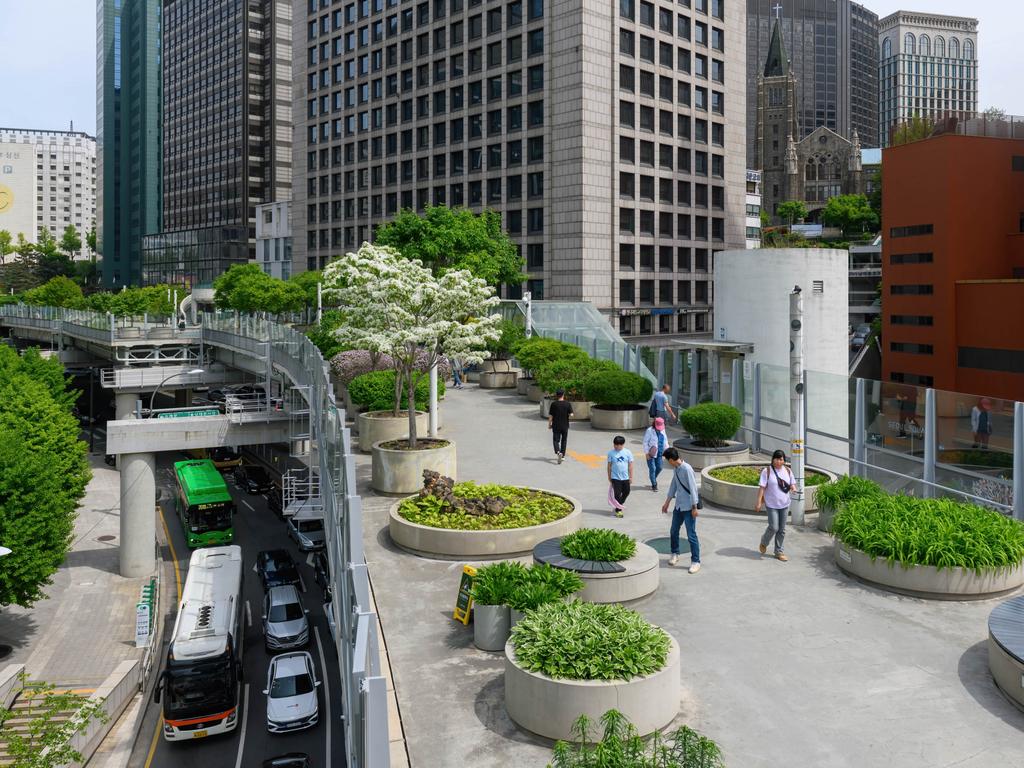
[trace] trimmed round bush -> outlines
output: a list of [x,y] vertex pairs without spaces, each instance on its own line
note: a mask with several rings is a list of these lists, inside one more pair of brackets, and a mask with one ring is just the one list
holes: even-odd
[[530,612],[512,629],[511,638],[517,663],[525,669],[556,679],[587,680],[628,680],[653,674],[665,667],[671,643],[668,634],[647,622],[640,614],[617,604],[599,604],[580,601],[547,603]]
[[[735,483],[747,486],[759,486],[761,471],[766,467],[763,465],[752,465],[748,466],[729,466],[712,469],[708,473],[715,478],[727,482]],[[823,486],[828,482],[828,476],[813,470],[805,470],[804,487]]]
[[693,438],[696,445],[706,447],[721,447],[737,432],[741,423],[741,412],[731,405],[720,403],[702,403],[686,409],[680,414],[680,422]]
[[[385,371],[374,371],[355,377],[348,385],[349,396],[354,403],[365,407],[370,411],[385,411],[394,409],[394,399],[395,373],[392,369]],[[429,406],[429,377],[421,374],[415,389],[415,409],[424,410]],[[407,391],[403,385],[400,409],[408,409]],[[439,374],[438,381],[438,398],[444,394],[444,383]]]
[[886,492],[876,483],[866,478],[845,475],[832,482],[824,483],[818,488],[816,497],[819,508],[829,508],[836,511],[846,502],[863,497],[870,497],[885,496]]
[[553,361],[584,358],[588,357],[587,353],[574,345],[552,339],[547,339],[535,336],[518,343],[514,351],[517,359],[523,368],[535,373],[542,366]]
[[565,390],[566,399],[574,401],[587,400],[585,387],[586,381],[595,374],[611,372],[619,368],[614,362],[605,360],[596,360],[586,356],[581,358],[572,358],[550,362],[534,371],[536,383],[547,393],[553,393],[560,388]]
[[560,543],[562,555],[583,560],[606,562],[618,562],[632,558],[636,552],[636,543],[635,539],[612,529],[600,528],[583,528],[563,537]]
[[832,522],[832,534],[845,544],[872,557],[900,563],[905,567],[913,565],[933,566],[938,568],[959,567],[978,572],[1016,566],[1024,559],[1024,524],[993,510],[946,498],[924,499],[900,495],[874,495],[854,497],[839,508]]
[[500,335],[497,339],[489,340],[486,347],[491,359],[500,360],[509,359],[518,345],[526,340],[524,327],[519,323],[505,318],[499,325]]
[[499,515],[471,515],[464,512],[446,512],[443,502],[437,496],[413,497],[406,499],[399,505],[398,514],[410,522],[435,528],[455,530],[500,530],[535,526],[559,520],[573,511],[572,503],[559,496],[523,487],[476,483],[469,481],[454,484],[453,495],[465,498],[498,497],[510,503]]
[[644,377],[636,373],[623,370],[617,366],[613,369],[595,371],[584,380],[584,392],[587,400],[606,407],[629,407],[645,402],[652,397],[653,385]]

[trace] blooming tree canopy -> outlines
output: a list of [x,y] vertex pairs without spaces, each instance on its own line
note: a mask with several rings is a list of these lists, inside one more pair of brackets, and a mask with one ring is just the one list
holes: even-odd
[[[406,385],[409,404],[414,403],[415,385],[423,369],[430,369],[443,355],[457,356],[467,363],[478,362],[487,357],[486,344],[499,336],[500,316],[488,313],[499,301],[492,288],[466,270],[452,270],[436,277],[420,261],[406,259],[392,248],[364,243],[358,252],[348,254],[323,269],[324,291],[339,307],[342,322],[336,333],[343,345],[391,356],[396,372],[395,415],[399,413],[402,385]],[[414,407],[409,407],[409,448],[416,448],[416,423]]]

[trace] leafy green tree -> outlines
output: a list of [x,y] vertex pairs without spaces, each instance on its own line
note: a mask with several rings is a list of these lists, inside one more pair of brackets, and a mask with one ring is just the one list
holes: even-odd
[[932,122],[916,114],[896,125],[891,134],[890,141],[890,146],[896,146],[928,138],[933,134],[935,126]]
[[234,265],[214,281],[215,295],[215,303],[218,307],[246,312],[264,312],[274,314],[301,310],[304,305],[305,296],[301,287],[297,284],[280,280],[267,275],[258,264],[251,263]]
[[5,546],[11,549],[11,554],[0,559],[0,605],[16,603],[27,608],[44,596],[42,590],[62,563],[71,546],[77,505],[92,474],[85,456],[85,443],[78,440],[79,426],[69,408],[75,394],[67,392],[61,363],[56,359],[44,360],[37,354],[23,358],[7,347],[0,347],[0,528]]
[[882,171],[879,169],[873,173],[871,178],[872,188],[871,194],[868,197],[870,205],[881,223],[882,207]]
[[58,243],[58,249],[73,260],[75,256],[82,250],[82,239],[74,225],[68,225],[65,229],[61,239]]
[[94,290],[98,287],[100,278],[100,271],[98,263],[94,259],[90,260],[79,260],[74,262],[74,267],[75,271],[74,280],[85,290]]
[[70,308],[74,309],[83,308],[86,304],[81,287],[71,279],[63,276],[55,276],[39,287],[31,289],[25,292],[23,299],[27,304],[38,306],[48,306]]
[[86,244],[89,250],[92,254],[94,261],[96,256],[99,252],[97,246],[97,234],[95,225],[93,225],[86,236]]
[[39,227],[37,242],[33,245],[29,244],[35,252],[38,266],[37,275],[40,281],[44,283],[53,277],[60,276],[70,277],[75,274],[72,260],[60,250],[62,241],[58,242],[46,227]]
[[822,221],[829,226],[839,227],[845,235],[853,235],[860,234],[867,230],[875,231],[879,223],[879,217],[872,208],[866,196],[861,194],[841,195],[830,199],[822,212]]
[[796,221],[805,219],[808,214],[806,207],[802,201],[789,200],[779,203],[776,209],[776,213],[779,218],[791,225]]
[[448,270],[467,269],[473,276],[483,279],[489,286],[498,287],[501,283],[522,283],[524,262],[513,243],[502,229],[500,213],[486,209],[478,215],[467,209],[454,209],[444,206],[427,207],[422,217],[409,209],[401,211],[395,219],[379,228],[375,236],[375,244],[396,248],[405,258],[419,260],[437,276]]
[[32,243],[27,241],[22,233],[18,233],[15,244],[9,252],[14,254],[14,258],[2,266],[2,285],[5,293],[13,290],[16,294],[24,291],[40,285],[38,256]]
[[329,361],[341,352],[348,348],[339,341],[336,333],[343,321],[341,313],[336,310],[328,310],[323,313],[321,323],[317,326],[309,330],[307,334],[310,339],[319,349],[325,360]]
[[14,251],[12,243],[12,234],[7,230],[0,230],[0,265],[6,264],[6,256]]
[[312,270],[293,275],[287,282],[288,284],[296,287],[301,292],[304,305],[306,309],[315,309],[317,302],[317,286],[322,280],[322,276],[320,270]]

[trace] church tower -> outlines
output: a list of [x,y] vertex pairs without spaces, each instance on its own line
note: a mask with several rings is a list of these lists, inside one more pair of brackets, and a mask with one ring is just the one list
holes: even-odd
[[796,83],[783,43],[780,21],[777,17],[774,23],[766,61],[762,74],[758,76],[757,93],[757,162],[762,174],[763,209],[774,219],[777,204],[791,198],[799,190],[791,188],[792,168],[786,167],[793,163],[793,143],[801,139],[797,124]]

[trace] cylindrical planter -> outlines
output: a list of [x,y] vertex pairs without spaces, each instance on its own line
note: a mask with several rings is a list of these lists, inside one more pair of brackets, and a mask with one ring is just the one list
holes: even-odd
[[700,470],[708,466],[725,463],[749,463],[750,456],[749,445],[729,440],[726,445],[718,448],[711,448],[694,445],[694,441],[690,438],[683,438],[673,441],[673,445],[678,451],[682,460],[691,465],[693,469]]
[[521,377],[517,380],[516,385],[517,393],[523,396],[527,396],[528,394],[529,387],[533,385],[535,379],[528,377]]
[[817,528],[822,531],[827,533],[831,533],[832,523],[836,510],[830,506],[821,506],[818,511]]
[[528,671],[517,664],[511,639],[505,648],[505,703],[510,718],[520,726],[531,732],[550,739],[572,740],[575,736],[572,729],[573,724],[582,713],[596,723],[609,709],[617,709],[633,725],[642,737],[665,726],[676,717],[680,704],[680,653],[678,643],[671,637],[671,643],[665,666],[654,674],[629,680],[572,680],[554,679],[540,673]]
[[[702,498],[718,507],[743,512],[753,513],[758,495],[759,487],[725,481],[715,477],[711,474],[713,470],[733,466],[748,466],[760,469],[767,465],[748,462],[728,462],[705,467],[701,472],[701,482],[700,491]],[[805,512],[813,512],[817,510],[817,486],[805,487]],[[830,481],[836,480],[836,475],[826,470],[809,466],[807,469],[826,475]],[[774,482],[774,476],[770,479]]]
[[[359,447],[362,452],[370,453],[376,442],[398,439],[409,435],[408,422],[408,414],[404,411],[400,417],[395,417],[392,411],[370,411],[358,414],[357,419],[359,438]],[[418,437],[427,435],[429,425],[427,412],[417,411],[416,420]]]
[[984,570],[979,574],[961,567],[939,568],[932,566],[913,565],[906,569],[899,563],[890,564],[885,558],[872,559],[869,555],[836,539],[834,551],[835,562],[842,571],[877,586],[895,592],[928,599],[965,600],[986,598],[1017,589],[1024,583],[1024,562],[1010,568]]
[[1024,647],[1024,597],[1015,597],[1001,603],[991,612],[988,623],[988,659],[990,672],[997,686],[1007,698],[1019,708],[1024,711]]
[[[659,587],[660,573],[660,559],[657,551],[645,543],[637,542],[636,552],[632,558],[616,563],[625,570],[613,572],[591,572],[574,568],[569,564],[545,555],[543,550],[550,541],[539,544],[534,550],[534,561],[538,563],[548,562],[554,566],[574,570],[584,583],[583,589],[574,595],[581,600],[597,603],[622,603],[638,599],[654,592]],[[576,561],[584,564],[589,561]]]
[[518,374],[519,369],[515,367],[512,359],[488,359],[483,361],[479,365],[479,369],[481,373],[501,372],[500,373],[514,372]]
[[456,479],[456,447],[453,441],[442,441],[445,445],[435,445],[429,448],[419,447],[415,450],[406,450],[386,448],[381,447],[381,443],[389,441],[380,441],[373,444],[371,484],[374,490],[384,493],[405,494],[417,491],[423,484],[423,470],[429,469],[451,478]]
[[537,543],[546,539],[566,535],[578,529],[582,521],[582,504],[573,497],[543,489],[536,489],[567,500],[573,505],[572,511],[562,519],[536,526],[499,530],[459,530],[430,527],[411,522],[400,516],[398,510],[402,500],[395,501],[389,512],[389,533],[393,542],[398,546],[414,553],[436,558],[475,559],[512,556],[530,553]]
[[525,616],[525,612],[514,608],[510,610],[510,630],[516,626]]
[[511,627],[510,620],[510,607],[502,605],[488,605],[473,603],[474,644],[478,649],[488,651],[501,651],[507,643]]
[[615,431],[617,432],[633,430],[645,429],[652,423],[647,406],[638,405],[625,409],[614,408],[595,404],[590,408],[590,419],[592,429]]
[[518,371],[481,371],[479,378],[479,386],[483,389],[504,389],[516,387],[516,383],[518,378]]
[[[591,418],[591,403],[584,401],[569,401],[574,411],[569,421],[585,421]],[[547,397],[543,397],[540,402],[539,407],[539,413],[542,418],[547,419],[551,403],[554,402],[554,398]]]
[[531,383],[528,387],[526,395],[529,400],[539,403],[544,396],[544,390],[535,383]]

